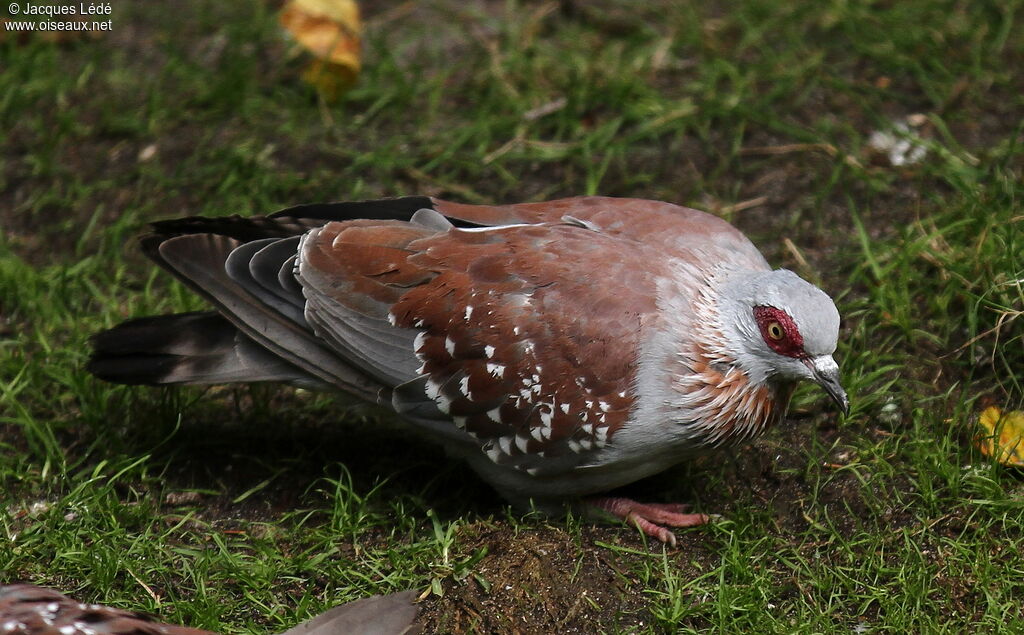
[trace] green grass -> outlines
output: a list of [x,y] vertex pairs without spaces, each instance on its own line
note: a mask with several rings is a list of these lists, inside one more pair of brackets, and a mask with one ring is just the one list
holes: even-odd
[[[973,423],[982,405],[1024,408],[1024,148],[1024,45],[1019,2],[651,2],[638,9],[614,2],[367,3],[363,77],[338,103],[325,103],[297,78],[303,62],[291,56],[268,6],[196,1],[180,5],[115,2],[112,34],[57,44],[37,38],[0,38],[0,580],[48,584],[87,600],[150,611],[170,620],[230,632],[277,631],[338,601],[409,588],[425,592],[428,631],[788,632],[1014,632],[1022,625],[1024,490],[1020,472],[991,464],[972,447]],[[414,194],[471,202],[510,202],[589,193],[664,199],[720,213],[749,233],[774,264],[793,268],[836,296],[844,320],[839,356],[852,403],[851,417],[839,421],[818,390],[801,389],[788,424],[731,458],[683,466],[633,489],[651,500],[686,500],[725,517],[711,527],[682,532],[675,551],[647,544],[632,529],[526,516],[503,507],[469,471],[406,436],[398,424],[339,398],[273,387],[198,390],[132,389],[101,384],[83,372],[89,334],[131,316],[201,307],[197,299],[146,264],[131,241],[149,220],[185,214],[260,213],[303,202]],[[919,163],[895,168],[869,149],[870,134],[916,113],[927,156]]]

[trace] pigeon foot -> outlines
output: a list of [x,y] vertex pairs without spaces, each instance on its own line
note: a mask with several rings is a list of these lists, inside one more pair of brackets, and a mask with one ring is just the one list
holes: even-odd
[[620,497],[600,497],[587,499],[587,503],[638,528],[648,536],[675,547],[677,542],[675,534],[666,527],[692,527],[705,524],[717,517],[713,515],[685,513],[689,506],[682,504],[660,504],[656,503],[646,504]]

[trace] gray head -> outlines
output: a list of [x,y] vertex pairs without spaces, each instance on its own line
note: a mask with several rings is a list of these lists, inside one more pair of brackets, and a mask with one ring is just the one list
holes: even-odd
[[828,295],[790,271],[780,269],[774,271],[733,276],[723,287],[720,306],[723,330],[736,354],[736,364],[755,381],[781,380],[785,381],[810,380],[821,385],[843,411],[848,413],[848,400],[839,380],[839,369],[832,356],[836,348],[840,317],[835,305]]

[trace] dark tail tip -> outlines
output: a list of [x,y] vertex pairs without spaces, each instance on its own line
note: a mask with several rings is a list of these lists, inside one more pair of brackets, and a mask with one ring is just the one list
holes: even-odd
[[98,378],[108,382],[129,385],[157,385],[166,383],[165,379],[177,365],[178,357],[166,355],[147,355],[143,354],[110,356],[94,352],[86,366],[87,371]]
[[201,312],[139,318],[130,320],[95,335],[91,339],[93,351],[85,370],[101,379],[114,383],[134,385],[154,385],[178,382],[172,376],[185,360],[208,356],[233,345],[236,329],[217,313]]

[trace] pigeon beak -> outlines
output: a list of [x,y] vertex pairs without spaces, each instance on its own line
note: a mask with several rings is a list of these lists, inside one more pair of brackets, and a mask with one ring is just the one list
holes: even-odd
[[806,357],[801,360],[809,368],[815,380],[829,395],[845,415],[849,415],[849,403],[847,395],[840,382],[839,367],[830,354],[814,357]]

